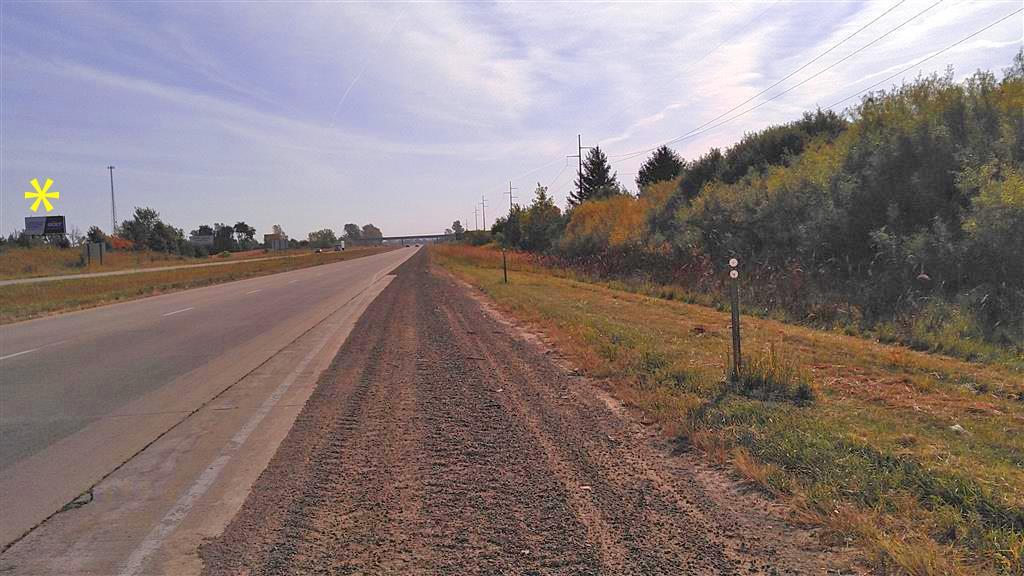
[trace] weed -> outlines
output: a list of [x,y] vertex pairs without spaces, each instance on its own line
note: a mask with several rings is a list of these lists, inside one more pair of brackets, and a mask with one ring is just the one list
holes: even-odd
[[[727,368],[729,315],[683,301],[648,297],[637,292],[654,288],[622,285],[630,292],[616,291],[565,270],[552,270],[533,260],[517,273],[518,283],[505,286],[488,250],[456,248],[450,260],[448,247],[431,249],[442,263],[495,298],[499,306],[541,326],[586,374],[609,379],[615,395],[644,411],[666,434],[707,454],[708,460],[733,467],[740,475],[790,502],[803,520],[825,526],[832,541],[859,546],[879,573],[935,575],[1001,574],[1019,576],[1024,520],[1024,437],[1019,432],[1024,413],[1024,384],[1017,369],[1001,363],[971,363],[854,337],[756,318],[744,318],[744,342],[749,350],[765,350],[747,362],[746,379],[732,384],[721,377]],[[950,431],[957,422],[969,433]],[[614,354],[602,353],[605,346],[614,347]]]
[[762,400],[789,401],[801,405],[808,404],[814,400],[814,393],[809,377],[805,371],[799,368],[793,360],[785,358],[776,350],[776,346],[772,344],[766,353],[760,355],[752,360],[748,359],[744,364],[734,389],[743,396]]

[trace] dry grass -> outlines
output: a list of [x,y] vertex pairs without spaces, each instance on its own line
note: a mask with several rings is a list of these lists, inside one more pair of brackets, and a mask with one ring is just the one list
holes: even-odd
[[231,257],[225,258],[214,255],[204,258],[195,258],[150,251],[110,251],[106,253],[102,267],[96,262],[88,266],[84,265],[79,248],[60,249],[52,246],[45,246],[30,248],[8,246],[0,250],[0,280],[76,274],[142,268],[156,268],[160,267],[226,261],[241,261],[259,258],[290,256],[301,256],[310,254],[310,250],[292,250],[271,253],[259,250],[231,253]]
[[0,325],[60,312],[93,307],[104,304],[208,285],[353,259],[391,250],[385,247],[350,248],[343,252],[327,252],[300,258],[285,258],[242,262],[236,265],[192,268],[103,277],[52,281],[41,283],[0,286]]
[[[548,271],[535,259],[512,254],[509,285],[501,282],[500,253],[484,248],[432,247],[435,259],[491,296],[502,309],[545,330],[587,375],[608,380],[612,390],[625,401],[641,409],[670,436],[677,436],[748,479],[788,500],[802,516],[826,527],[837,541],[856,543],[880,572],[894,574],[1021,574],[1019,559],[1024,520],[1024,377],[1020,371],[1003,364],[973,363],[839,334],[745,316],[742,323],[744,345],[771,392],[763,395],[756,386],[747,395],[725,381],[729,343],[729,315],[712,308],[645,296],[577,280],[570,271]],[[813,400],[790,392],[805,380]]]

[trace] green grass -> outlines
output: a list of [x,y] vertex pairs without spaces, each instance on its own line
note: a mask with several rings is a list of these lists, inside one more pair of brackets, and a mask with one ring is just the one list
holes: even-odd
[[145,250],[141,251],[108,251],[105,255],[102,267],[97,261],[86,267],[80,248],[61,249],[54,246],[41,246],[29,248],[7,245],[0,249],[0,280],[6,280],[23,278],[66,275],[144,268],[154,268],[208,263],[226,259],[233,261],[286,256],[304,256],[310,254],[310,250],[290,250],[282,252],[268,252],[261,249],[235,253],[225,252],[205,258],[196,258]]
[[1024,380],[1020,371],[1006,365],[969,362],[851,336],[747,316],[741,321],[744,349],[751,353],[739,382],[727,381],[730,316],[714,308],[639,294],[579,280],[567,271],[548,271],[525,257],[512,256],[509,285],[501,282],[500,259],[491,250],[456,246],[431,248],[434,259],[488,294],[506,311],[546,330],[589,376],[606,379],[619,398],[647,412],[667,435],[698,449],[789,503],[801,519],[820,525],[827,540],[857,543],[877,571],[889,574],[1020,574],[1024,530]]
[[92,307],[164,293],[353,259],[386,251],[391,248],[353,248],[342,252],[327,252],[306,257],[248,261],[226,266],[187,268],[122,275],[0,286],[0,325],[56,313]]

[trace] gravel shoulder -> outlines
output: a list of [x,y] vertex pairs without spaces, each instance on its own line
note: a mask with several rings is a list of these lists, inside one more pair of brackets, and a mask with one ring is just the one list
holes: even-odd
[[422,250],[398,269],[396,279],[370,306],[317,386],[290,433],[224,533],[201,548],[206,574],[694,574],[825,574],[831,557],[810,531],[787,523],[782,509],[689,453],[675,454],[593,382],[577,375],[544,343],[501,318],[465,286],[430,266],[428,252]]

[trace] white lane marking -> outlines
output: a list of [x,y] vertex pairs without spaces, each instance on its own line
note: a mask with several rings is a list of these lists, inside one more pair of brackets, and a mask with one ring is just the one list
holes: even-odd
[[134,576],[140,574],[148,558],[159,549],[188,514],[196,502],[209,490],[233,456],[237,453],[265,417],[277,404],[302,371],[309,365],[335,334],[335,330],[329,330],[323,339],[312,349],[264,402],[245,424],[222,449],[218,456],[179,498],[174,505],[151,531],[139,546],[131,554],[121,572],[121,576]]
[[245,293],[248,294],[254,294],[262,291],[262,289],[256,289]]
[[189,307],[183,309],[163,314],[161,315],[164,317],[171,316],[180,313],[189,311],[194,309],[194,307]]
[[301,281],[297,279],[295,279],[288,282],[288,284],[290,284],[295,283]]
[[19,356],[40,350],[42,349],[59,345],[69,341],[69,339],[64,339],[59,341],[54,342],[35,348],[7,355],[0,356],[0,360],[3,360]]
[[0,356],[0,360],[4,360],[15,357],[34,352],[39,350],[42,348],[36,348],[27,350],[7,355]]

